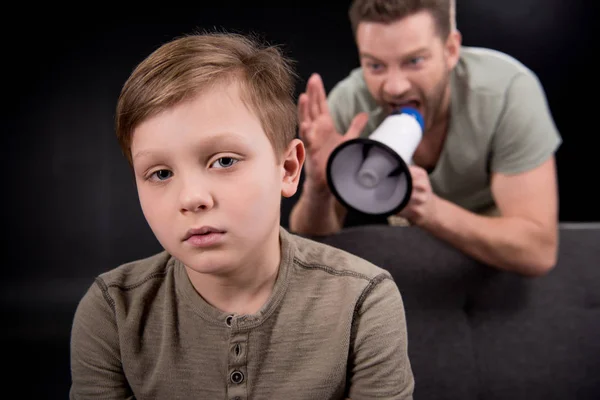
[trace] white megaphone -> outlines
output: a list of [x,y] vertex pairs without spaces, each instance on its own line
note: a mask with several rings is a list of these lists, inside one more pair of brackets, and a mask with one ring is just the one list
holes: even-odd
[[412,162],[412,157],[422,138],[424,127],[423,116],[414,108],[404,107],[388,116],[368,138],[359,138],[347,141],[335,148],[328,160],[327,169],[327,178],[330,189],[334,195],[344,206],[365,214],[386,217],[395,214],[404,208],[410,199],[412,192],[412,179],[408,167]]

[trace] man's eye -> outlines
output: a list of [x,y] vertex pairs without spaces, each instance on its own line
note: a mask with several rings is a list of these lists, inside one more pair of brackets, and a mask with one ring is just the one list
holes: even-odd
[[172,176],[172,172],[168,170],[166,170],[162,169],[164,170],[159,170],[155,172],[150,176],[152,177],[156,177],[159,181],[163,181],[168,179]]
[[234,158],[230,157],[222,157],[217,160],[210,166],[213,168],[228,168],[235,164],[238,160]]

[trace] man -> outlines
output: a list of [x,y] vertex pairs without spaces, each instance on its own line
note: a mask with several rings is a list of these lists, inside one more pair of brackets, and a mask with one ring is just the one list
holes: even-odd
[[425,127],[423,138],[415,151],[410,169],[413,181],[413,191],[409,203],[396,217],[427,231],[487,265],[528,276],[540,276],[551,270],[556,262],[558,242],[558,201],[555,153],[562,141],[551,116],[542,86],[534,73],[516,60],[499,52],[462,46],[460,33],[453,26],[453,7],[448,0],[355,0],[349,11],[361,65],[335,86],[327,98],[321,78],[316,74],[310,77],[306,90],[299,98],[300,135],[307,148],[303,191],[290,216],[290,230],[301,234],[318,235],[331,234],[343,228],[348,211],[339,204],[328,189],[325,170],[328,158],[335,147],[350,139],[369,136],[391,111],[406,105],[415,107],[424,115]]

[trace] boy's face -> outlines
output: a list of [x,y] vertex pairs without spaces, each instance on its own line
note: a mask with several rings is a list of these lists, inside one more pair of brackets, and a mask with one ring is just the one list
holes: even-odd
[[295,139],[281,156],[279,162],[258,118],[241,102],[238,84],[217,86],[191,101],[179,105],[147,120],[135,129],[131,149],[137,187],[142,210],[152,230],[163,247],[195,272],[225,275],[252,262],[268,262],[279,257],[280,196],[292,196],[296,191],[304,154],[301,142]]
[[356,34],[356,40],[365,80],[370,93],[387,113],[403,106],[417,107],[424,117],[428,127],[431,123],[433,118],[443,112],[442,107],[444,97],[449,85],[449,75],[458,60],[460,43],[460,35],[454,31],[445,43],[437,32],[434,19],[429,12],[419,12],[388,24],[372,22],[359,22]]

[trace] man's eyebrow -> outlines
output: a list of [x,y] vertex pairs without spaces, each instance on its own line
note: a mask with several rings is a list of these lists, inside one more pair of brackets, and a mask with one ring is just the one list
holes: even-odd
[[[427,52],[429,50],[425,47],[420,47],[413,50],[412,50],[401,56],[402,59],[410,58],[423,53]],[[369,53],[365,52],[361,52],[360,55],[365,58],[369,58],[379,62],[380,60],[379,58]]]
[[426,47],[421,47],[416,49],[415,49],[408,52],[402,57],[405,58],[409,58],[414,57],[421,54],[429,52],[429,49]]
[[366,52],[361,52],[360,55],[361,57],[368,58],[372,59],[376,61],[378,61],[380,60],[376,57]]

